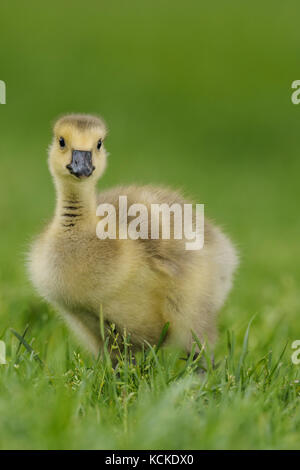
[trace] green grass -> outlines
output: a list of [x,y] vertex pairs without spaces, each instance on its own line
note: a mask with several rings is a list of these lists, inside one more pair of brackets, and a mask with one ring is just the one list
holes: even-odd
[[300,391],[299,374],[284,361],[284,349],[279,356],[274,357],[271,350],[261,357],[248,350],[249,325],[245,333],[242,350],[236,351],[234,334],[227,332],[227,349],[216,365],[211,362],[210,355],[203,350],[195,360],[191,356],[185,361],[179,351],[150,348],[141,352],[133,361],[129,338],[123,338],[123,353],[113,344],[119,358],[117,366],[112,365],[108,346],[103,356],[96,361],[85,358],[66,342],[60,353],[65,363],[61,372],[47,354],[43,352],[44,364],[26,341],[22,340],[23,346],[17,349],[18,341],[13,341],[8,333],[11,360],[2,373],[0,389],[1,393],[0,409],[1,415],[1,448],[72,449],[208,449],[231,448],[298,448],[298,436],[300,421],[297,411]]
[[[300,108],[291,104],[291,83],[299,77],[299,3],[295,1],[245,4],[232,0],[210,4],[192,0],[183,6],[180,0],[144,2],[136,0],[110,2],[91,0],[84,5],[77,0],[64,7],[56,0],[46,3],[31,0],[23,4],[13,1],[1,4],[1,20],[0,77],[7,84],[7,105],[0,105],[0,339],[6,342],[8,364],[0,367],[0,448],[158,448],[165,449],[299,448],[300,426],[299,393],[300,367],[291,363],[291,343],[300,337],[300,253],[299,118]],[[25,267],[25,256],[30,241],[54,212],[54,194],[46,163],[46,149],[51,137],[50,124],[57,115],[71,111],[100,113],[107,119],[110,130],[107,146],[110,153],[108,170],[99,184],[99,189],[122,183],[163,183],[183,189],[205,204],[205,212],[229,233],[240,250],[241,261],[232,292],[219,317],[219,338],[215,352],[216,367],[200,375],[192,361],[185,362],[181,351],[162,349],[137,357],[137,364],[132,363],[129,356],[121,357],[118,369],[112,369],[108,356],[95,362],[77,343],[50,307],[38,298],[28,280]],[[34,353],[21,346],[12,330],[22,335],[29,323],[25,340]],[[251,319],[248,348],[244,339]]]

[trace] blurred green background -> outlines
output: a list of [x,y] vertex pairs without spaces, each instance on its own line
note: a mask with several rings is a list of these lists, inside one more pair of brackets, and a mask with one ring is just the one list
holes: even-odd
[[224,331],[229,328],[235,331],[239,344],[250,319],[256,313],[249,345],[262,355],[271,348],[280,351],[286,342],[300,338],[300,296],[299,292],[300,266],[299,231],[300,107],[291,103],[291,82],[300,78],[299,55],[299,1],[247,2],[228,1],[204,2],[198,0],[106,1],[28,1],[2,0],[0,18],[0,77],[7,85],[7,105],[0,105],[0,156],[1,160],[0,207],[0,333],[10,327],[21,329],[29,321],[35,334],[39,351],[49,339],[50,329],[56,339],[66,338],[50,309],[35,295],[27,279],[24,261],[29,242],[52,215],[55,201],[54,192],[47,166],[47,148],[51,138],[51,124],[58,115],[69,112],[97,113],[104,117],[111,132],[105,145],[110,153],[108,168],[98,188],[124,183],[163,183],[183,189],[205,204],[206,215],[217,221],[234,240],[240,251],[241,263],[232,294],[220,316],[220,338],[217,349],[221,355],[226,342]]

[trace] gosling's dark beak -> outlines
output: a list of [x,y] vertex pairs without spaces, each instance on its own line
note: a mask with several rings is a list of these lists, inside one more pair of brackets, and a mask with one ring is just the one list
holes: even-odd
[[71,175],[72,174],[79,178],[83,176],[88,177],[92,174],[95,169],[92,163],[92,151],[86,151],[72,150],[72,162],[65,167],[70,171]]

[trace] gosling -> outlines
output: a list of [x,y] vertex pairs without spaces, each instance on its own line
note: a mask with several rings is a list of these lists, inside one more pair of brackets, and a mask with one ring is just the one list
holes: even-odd
[[107,132],[105,124],[100,118],[89,115],[73,114],[58,119],[54,126],[54,136],[49,151],[49,168],[55,184],[57,199],[53,220],[33,243],[29,255],[29,270],[31,279],[39,294],[52,304],[81,342],[95,355],[99,354],[103,342],[99,324],[99,313],[101,308],[106,326],[113,323],[120,334],[128,333],[134,348],[138,349],[144,344],[157,344],[164,326],[169,321],[169,327],[165,344],[174,344],[190,353],[193,341],[193,332],[203,341],[208,341],[212,346],[216,339],[216,314],[223,304],[232,284],[232,277],[237,264],[237,253],[230,241],[217,227],[205,220],[204,245],[201,250],[185,250],[185,239],[163,239],[160,234],[159,239],[99,239],[96,235],[96,228],[100,219],[96,214],[97,205],[107,203],[114,204],[118,220],[120,195],[127,196],[128,204],[141,203],[150,208],[151,204],[176,203],[182,205],[189,202],[178,192],[166,188],[151,186],[121,186],[96,194],[96,184],[106,168],[107,157],[104,142]]

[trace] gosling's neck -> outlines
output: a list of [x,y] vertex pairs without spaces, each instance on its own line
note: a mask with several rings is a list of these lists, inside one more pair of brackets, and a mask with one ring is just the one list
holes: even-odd
[[57,198],[54,222],[55,229],[66,234],[72,234],[78,231],[95,231],[97,222],[96,213],[96,191],[95,186],[88,181],[77,182],[73,183],[55,180]]

